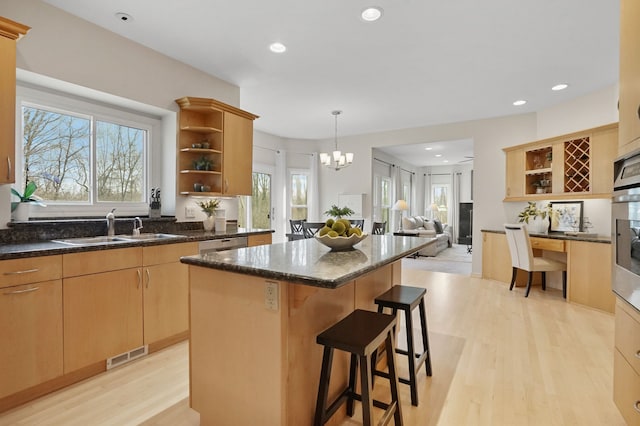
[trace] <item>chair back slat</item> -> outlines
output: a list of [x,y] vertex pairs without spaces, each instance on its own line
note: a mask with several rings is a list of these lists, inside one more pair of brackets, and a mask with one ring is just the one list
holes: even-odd
[[364,219],[350,219],[351,226],[363,230],[364,228]]
[[306,222],[306,221],[302,224],[303,228],[303,236],[306,238],[313,238],[314,234],[316,234],[321,228],[325,226],[325,222]]
[[372,235],[384,235],[386,231],[386,221],[384,222],[373,222],[372,232]]
[[293,234],[297,234],[302,235],[303,233],[303,229],[302,225],[304,221],[305,220],[290,220],[291,233]]

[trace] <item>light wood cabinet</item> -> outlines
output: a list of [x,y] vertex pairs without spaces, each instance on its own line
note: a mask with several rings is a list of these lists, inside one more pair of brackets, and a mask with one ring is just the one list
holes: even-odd
[[53,256],[46,256],[6,260],[0,261],[0,288],[14,286],[24,284],[58,279],[62,277],[62,255],[55,255]]
[[617,143],[618,138],[617,123],[504,149],[506,156],[506,182],[505,201],[517,201],[543,199],[548,199],[550,195],[559,199],[594,198],[607,198],[611,196],[612,188],[613,162],[617,155]]
[[253,130],[253,122],[258,116],[212,99],[191,97],[184,97],[176,100],[180,107],[178,145],[178,192],[182,195],[251,195]]
[[62,375],[63,371],[63,332],[62,309],[62,280],[53,280],[4,288],[0,290],[0,335],[3,343],[0,352],[0,398],[10,395]]
[[249,235],[247,240],[248,240],[247,244],[249,248],[250,247],[262,245],[271,244],[272,242],[272,236],[269,232],[265,234],[259,234]]
[[15,183],[15,147],[16,143],[15,126],[16,74],[16,41],[31,28],[0,16],[0,133],[0,184]]
[[640,424],[640,313],[626,302],[617,298],[615,312],[615,338],[614,361],[613,396],[614,401],[628,424],[633,425]]
[[482,232],[482,278],[495,280],[505,282],[510,282],[512,274],[512,266],[510,254],[507,241],[504,234],[496,233]]
[[180,244],[143,247],[144,277],[143,309],[144,317],[144,344],[153,344],[189,332],[188,306],[189,285],[188,278],[188,266],[179,262],[180,256],[195,255],[198,251],[198,243],[184,243]]
[[64,279],[64,372],[67,373],[123,353],[143,345],[142,278],[141,268],[132,268]]
[[620,5],[621,10],[620,31],[619,98],[619,119],[620,123],[619,144],[620,156],[640,147],[640,52],[638,48],[640,44],[640,28],[637,24],[640,17],[640,3],[635,0],[621,0]]

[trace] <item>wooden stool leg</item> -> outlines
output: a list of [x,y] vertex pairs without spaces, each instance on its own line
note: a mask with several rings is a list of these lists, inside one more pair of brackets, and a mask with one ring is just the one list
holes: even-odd
[[353,395],[356,390],[356,378],[357,358],[355,354],[351,354],[350,361],[350,366],[349,381],[348,388],[350,393],[347,402],[347,413],[349,417],[353,417],[354,413],[354,400]]
[[369,355],[359,356],[360,364],[359,362],[361,381],[361,398],[363,414],[363,425],[368,426],[373,424],[372,414],[373,410],[373,399],[371,393],[371,358]]
[[422,334],[423,350],[427,353],[425,361],[425,368],[427,376],[432,376],[431,358],[431,354],[429,344],[427,324],[425,303],[423,298],[419,305],[420,315]]
[[546,272],[544,271],[541,272],[542,278],[542,290],[546,290]]
[[415,348],[413,336],[413,321],[411,309],[407,308],[405,311],[404,309],[407,338],[407,353],[409,373],[409,383],[411,394],[411,402],[413,406],[418,406],[418,397],[417,386]]
[[324,346],[323,357],[319,387],[314,420],[314,426],[322,426],[325,422],[325,416],[327,405],[328,393],[333,357],[333,348]]
[[396,404],[394,415],[394,422],[396,426],[402,426],[403,422],[398,388],[399,384],[395,362],[394,337],[391,333],[388,334],[385,342],[387,361],[389,368],[389,376],[391,396],[391,404]]
[[562,272],[562,286],[563,298],[567,299],[566,298],[567,278],[567,271],[565,270],[563,271]]

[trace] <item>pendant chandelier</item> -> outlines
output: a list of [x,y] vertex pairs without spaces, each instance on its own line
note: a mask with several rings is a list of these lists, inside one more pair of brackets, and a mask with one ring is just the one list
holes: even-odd
[[335,146],[335,150],[331,154],[327,153],[320,153],[320,160],[323,165],[328,167],[337,171],[341,169],[349,166],[353,163],[354,155],[353,153],[343,153],[338,149],[337,126],[337,118],[343,112],[339,110],[335,110],[330,113],[335,116],[335,136],[334,140]]

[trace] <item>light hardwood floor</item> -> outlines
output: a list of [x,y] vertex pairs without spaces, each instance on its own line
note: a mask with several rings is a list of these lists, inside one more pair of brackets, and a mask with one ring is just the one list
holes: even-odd
[[[433,377],[427,378],[422,368],[419,374],[419,407],[411,407],[408,386],[400,385],[405,425],[625,425],[612,400],[612,377],[614,322],[612,315],[566,303],[557,289],[544,292],[535,286],[526,300],[520,287],[510,292],[507,284],[459,275],[406,269],[403,273],[403,284],[427,287],[427,314],[433,361]],[[0,425],[155,425],[190,426],[199,424],[199,416],[188,408],[188,346],[182,343],[0,415]],[[377,379],[375,390],[382,400],[387,394],[385,379]],[[347,426],[358,424],[358,405],[355,416],[341,424]],[[405,357],[398,357],[402,372],[406,374]]]

